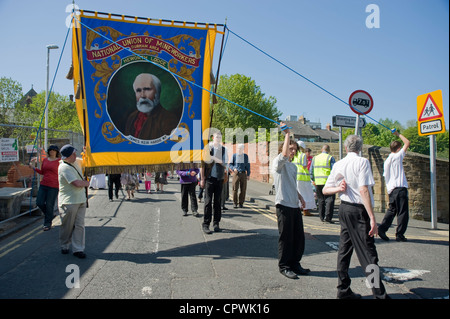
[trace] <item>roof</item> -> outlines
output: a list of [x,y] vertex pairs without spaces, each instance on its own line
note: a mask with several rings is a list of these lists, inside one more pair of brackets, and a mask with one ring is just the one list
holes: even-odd
[[292,127],[291,131],[295,137],[300,139],[302,138],[313,138],[318,141],[327,140],[325,141],[335,140],[339,140],[339,136],[338,132],[321,129],[312,129],[308,124],[304,124],[298,121],[285,121],[284,123],[290,127]]
[[317,137],[317,135],[315,132],[309,125],[300,123],[299,121],[286,121],[284,122],[287,126],[292,127],[291,131],[294,135],[298,135],[306,137]]
[[25,94],[24,95],[19,102],[22,105],[26,104],[30,104],[32,102],[32,98],[36,96],[37,94],[37,92],[32,88]]

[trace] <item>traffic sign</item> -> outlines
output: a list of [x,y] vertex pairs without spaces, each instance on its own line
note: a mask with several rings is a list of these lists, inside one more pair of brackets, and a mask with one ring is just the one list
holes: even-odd
[[[356,117],[347,116],[335,115],[337,116],[333,116],[333,126],[344,127],[355,127],[356,123]],[[366,125],[366,120],[360,116],[359,121],[359,127],[363,129]]]
[[417,96],[417,108],[418,128],[418,132],[420,136],[443,133],[445,132],[445,125],[443,109],[442,94],[442,90],[439,90]]
[[349,105],[351,106],[351,110],[355,113],[360,115],[364,115],[369,113],[372,110],[373,106],[373,100],[370,94],[365,91],[361,90],[356,90],[350,95],[349,100]]

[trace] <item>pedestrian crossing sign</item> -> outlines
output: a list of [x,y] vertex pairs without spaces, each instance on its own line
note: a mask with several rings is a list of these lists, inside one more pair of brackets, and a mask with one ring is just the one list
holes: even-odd
[[443,133],[445,132],[445,124],[443,110],[442,93],[441,89],[436,91],[417,96],[417,108],[418,128],[418,132],[420,136]]

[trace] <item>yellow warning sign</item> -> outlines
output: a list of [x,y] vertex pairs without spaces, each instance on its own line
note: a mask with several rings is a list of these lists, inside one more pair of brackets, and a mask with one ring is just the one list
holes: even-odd
[[418,128],[418,132],[420,136],[443,133],[445,132],[445,125],[443,109],[442,91],[438,90],[432,92],[417,96],[417,110]]

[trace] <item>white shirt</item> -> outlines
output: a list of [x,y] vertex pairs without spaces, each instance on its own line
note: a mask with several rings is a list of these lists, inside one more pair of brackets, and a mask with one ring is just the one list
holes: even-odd
[[299,208],[299,200],[297,190],[297,185],[296,181],[297,177],[297,167],[294,163],[290,162],[288,157],[284,157],[281,152],[272,162],[272,172],[274,179],[274,184],[276,192],[275,197],[275,204],[281,204],[281,205],[293,208]]
[[84,187],[77,187],[71,184],[74,180],[83,180],[80,176],[82,170],[79,165],[79,161],[71,164],[75,167],[68,166],[62,159],[58,168],[59,191],[58,196],[58,204],[60,207],[65,204],[78,204],[86,202],[86,195]]
[[390,154],[384,163],[384,171],[383,175],[385,178],[387,189],[388,195],[392,192],[394,188],[399,187],[403,187],[408,188],[408,184],[406,178],[403,166],[403,159],[405,155],[403,148],[399,152],[395,153],[390,153]]
[[372,206],[374,205],[372,189],[371,187],[375,184],[369,161],[366,159],[353,152],[349,152],[343,159],[335,163],[324,187],[337,187],[344,178],[346,182],[347,187],[345,192],[339,192],[340,200],[352,203],[363,204],[359,188],[362,186],[369,186],[368,188],[372,204]]

